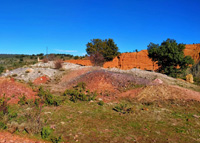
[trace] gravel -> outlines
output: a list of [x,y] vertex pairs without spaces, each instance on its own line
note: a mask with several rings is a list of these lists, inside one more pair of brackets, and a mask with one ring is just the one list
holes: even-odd
[[[52,78],[57,74],[59,74],[57,73],[61,71],[49,68],[19,68],[14,70],[13,70],[6,73],[3,73],[2,76],[5,77],[10,76],[16,78],[14,79],[22,80],[26,81],[26,82],[35,80],[36,78],[46,75],[50,78]],[[30,71],[29,73],[26,71]]]
[[159,79],[160,79],[166,82],[175,82],[176,80],[176,79],[160,73],[147,71],[143,70],[142,70],[135,68],[128,70],[123,70],[115,68],[111,68],[107,69],[104,70],[106,70],[114,72],[124,73],[128,73],[133,75],[137,77],[145,78],[150,80]]
[[49,77],[51,79],[62,73],[63,71],[68,70],[74,70],[79,69],[86,68],[86,66],[81,66],[76,64],[68,63],[66,62],[62,64],[62,70],[55,69],[53,60],[46,63],[40,62],[30,66],[31,67],[24,67],[12,70],[5,73],[2,73],[1,77],[7,77],[9,76],[19,80],[24,80],[26,82],[30,81],[34,81],[37,78],[45,75]]

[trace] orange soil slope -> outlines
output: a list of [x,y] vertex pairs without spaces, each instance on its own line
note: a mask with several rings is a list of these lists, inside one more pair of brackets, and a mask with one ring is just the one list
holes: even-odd
[[[148,53],[147,50],[143,50],[137,53],[136,52],[130,53],[123,53],[119,56],[114,58],[113,61],[107,62],[102,66],[105,68],[119,68],[125,70],[131,69],[136,67],[144,70],[155,70],[159,67],[156,65],[153,66],[153,64],[152,60],[148,57]],[[199,58],[200,48],[200,44],[193,44],[189,45],[186,45],[186,47],[183,54],[191,56],[194,60],[196,62],[198,61],[200,57]],[[69,60],[65,61],[68,62],[83,65],[87,66],[91,66],[92,65],[90,61],[88,60]]]
[[11,99],[7,102],[10,103],[18,103],[19,99],[19,97],[25,96],[28,99],[35,99],[35,97],[36,93],[31,89],[33,88],[31,88],[26,85],[22,83],[17,82],[12,79],[4,78],[0,77],[0,97],[4,97],[2,96],[6,95],[4,96]]

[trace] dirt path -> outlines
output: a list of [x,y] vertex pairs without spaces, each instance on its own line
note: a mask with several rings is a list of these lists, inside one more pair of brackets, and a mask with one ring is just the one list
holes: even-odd
[[38,141],[31,139],[26,138],[15,135],[12,134],[7,132],[1,131],[0,132],[0,143],[48,143],[43,141]]

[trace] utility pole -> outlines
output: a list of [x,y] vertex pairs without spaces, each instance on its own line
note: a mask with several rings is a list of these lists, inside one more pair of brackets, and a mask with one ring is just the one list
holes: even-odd
[[46,56],[48,60],[48,47],[46,47]]

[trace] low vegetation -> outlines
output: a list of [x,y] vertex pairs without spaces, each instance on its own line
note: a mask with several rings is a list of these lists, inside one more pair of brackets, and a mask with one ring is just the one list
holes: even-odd
[[197,101],[188,101],[188,102],[176,100],[172,100],[152,102],[145,101],[139,102],[135,100],[125,99],[116,104],[105,104],[102,107],[102,102],[71,102],[68,97],[61,103],[59,107],[43,103],[38,106],[32,102],[28,102],[28,104],[8,105],[5,104],[5,99],[1,98],[1,109],[4,105],[8,110],[0,110],[0,118],[1,116],[0,128],[5,129],[13,133],[34,135],[35,137],[50,141],[54,143],[63,142],[109,142],[113,141],[118,142],[165,142],[169,141],[176,142],[198,142],[200,130],[199,121],[200,115],[199,111],[200,105]]
[[[199,111],[200,105],[196,98],[190,98],[196,100],[191,100],[182,96],[194,92],[177,87],[167,85],[158,83],[151,84],[154,79],[150,80],[143,77],[135,77],[131,74],[116,73],[104,70],[84,72],[80,71],[66,78],[72,82],[69,83],[64,80],[62,84],[58,83],[63,79],[56,79],[52,82],[47,83],[42,86],[37,86],[29,80],[28,84],[37,94],[33,99],[24,94],[17,95],[18,103],[14,104],[8,104],[16,95],[5,96],[0,97],[0,130],[5,130],[13,134],[25,135],[29,137],[33,137],[38,139],[55,143],[64,142],[79,142],[83,143],[92,142],[139,142],[143,143],[150,142],[199,142],[200,126],[199,120],[200,118],[200,113]],[[178,44],[173,40],[169,40],[163,42],[160,46],[152,43],[149,46],[149,55],[155,63],[157,60],[159,64],[163,63],[159,70],[164,73],[174,77],[179,76],[185,76],[185,70],[192,62],[189,57],[183,57],[183,53],[184,45]],[[23,65],[27,65],[35,62],[39,56],[44,62],[54,61],[55,69],[62,69],[62,61],[71,58],[77,59],[85,57],[56,54],[51,54],[47,56],[42,53],[37,55],[18,55],[0,58],[0,73],[8,69],[16,68]],[[101,66],[103,62],[111,60],[118,55],[118,48],[112,39],[105,40],[93,39],[87,46],[87,51],[93,63]],[[193,73],[195,83],[199,85],[199,63],[192,66],[188,73]],[[18,76],[13,73],[12,78]],[[179,57],[172,56],[176,53]],[[73,88],[62,89],[66,87],[71,87]],[[25,74],[30,74],[28,70]],[[198,96],[198,91],[194,93]],[[72,87],[76,83],[78,84]]]
[[81,101],[88,101],[95,100],[95,99],[97,95],[97,93],[95,92],[91,92],[88,90],[86,90],[86,84],[83,82],[81,82],[76,85],[78,86],[76,86],[72,89],[67,89],[64,93],[63,95],[65,96],[68,95],[70,96],[70,100],[74,102]]

